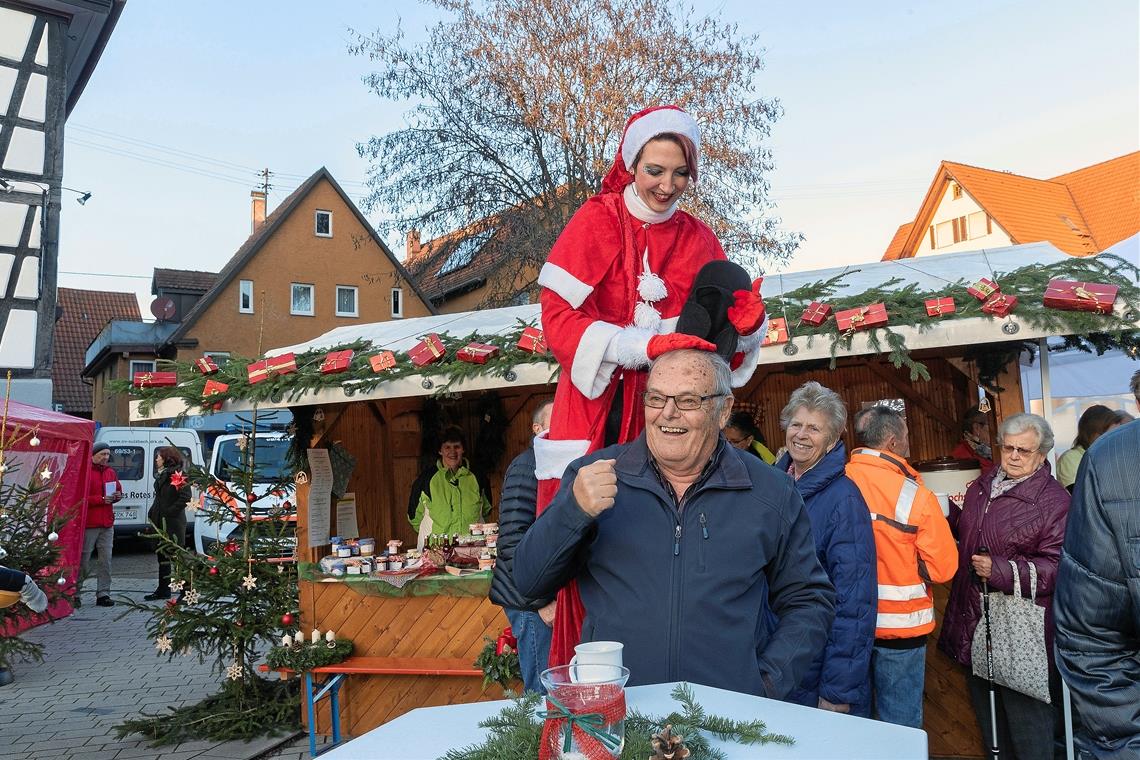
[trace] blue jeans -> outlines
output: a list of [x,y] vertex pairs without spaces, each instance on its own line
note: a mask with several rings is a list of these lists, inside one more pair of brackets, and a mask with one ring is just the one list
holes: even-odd
[[525,689],[540,694],[546,693],[540,681],[539,674],[547,668],[552,637],[552,628],[546,625],[537,612],[508,608],[503,608],[511,625],[512,633],[518,641],[520,666]]
[[871,664],[873,684],[874,718],[886,722],[921,729],[923,724],[923,706],[926,644],[912,649],[895,649],[878,646],[873,646]]

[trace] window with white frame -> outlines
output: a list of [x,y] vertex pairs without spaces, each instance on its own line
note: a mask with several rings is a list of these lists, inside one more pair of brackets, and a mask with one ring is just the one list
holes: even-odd
[[358,288],[353,286],[338,286],[336,288],[336,316],[349,317],[358,317]]
[[314,286],[311,284],[291,283],[291,304],[290,313],[294,315],[303,315],[312,316],[315,312],[315,299]]
[[240,280],[239,285],[239,313],[254,313],[253,281],[249,280]]
[[315,213],[315,235],[321,237],[332,237],[332,212],[327,210],[317,210]]
[[967,215],[968,238],[973,239],[983,237],[989,234],[990,225],[988,216],[985,211],[979,211]]
[[395,318],[403,317],[403,295],[402,288],[392,288],[391,293],[391,316]]
[[942,222],[936,225],[934,230],[935,242],[935,248],[941,248],[951,245],[956,242],[955,235],[956,230],[954,220]]
[[132,360],[130,363],[130,371],[129,376],[132,380],[137,374],[147,373],[151,373],[155,371],[156,365],[155,361],[140,361]]

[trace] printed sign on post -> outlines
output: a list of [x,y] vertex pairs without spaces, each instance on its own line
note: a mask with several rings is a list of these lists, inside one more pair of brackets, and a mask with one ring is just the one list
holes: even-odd
[[327,449],[311,449],[307,451],[311,474],[310,483],[308,519],[308,545],[313,547],[329,544],[331,515],[331,493],[333,482],[332,466]]
[[336,506],[336,522],[337,528],[336,535],[342,538],[359,538],[355,493],[346,493],[343,498],[338,500]]

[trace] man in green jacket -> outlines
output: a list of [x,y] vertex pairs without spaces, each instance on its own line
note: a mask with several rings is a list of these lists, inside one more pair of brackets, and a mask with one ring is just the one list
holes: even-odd
[[412,499],[415,505],[414,512],[409,507],[409,518],[412,526],[422,538],[432,534],[470,534],[470,524],[483,522],[490,509],[489,487],[470,468],[465,458],[464,433],[459,427],[449,427],[444,432],[436,466],[424,471],[413,486]]

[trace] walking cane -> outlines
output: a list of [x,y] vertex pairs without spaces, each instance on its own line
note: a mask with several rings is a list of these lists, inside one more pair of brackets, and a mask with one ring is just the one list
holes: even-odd
[[[989,591],[987,579],[981,578],[982,586],[983,613],[986,630],[985,636],[987,663],[987,678],[988,682],[991,728],[991,756],[996,759],[1000,757],[997,735],[996,714],[996,702],[992,645],[990,622]],[[977,550],[978,555],[989,555],[988,547],[980,546]]]

